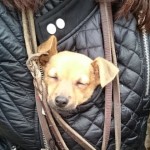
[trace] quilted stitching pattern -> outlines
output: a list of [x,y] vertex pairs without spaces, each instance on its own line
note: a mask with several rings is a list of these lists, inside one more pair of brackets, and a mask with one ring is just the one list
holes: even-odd
[[[38,140],[39,135],[35,135],[38,133],[38,122],[37,115],[35,111],[34,92],[32,82],[32,78],[26,66],[26,61],[27,57],[22,34],[22,28],[18,19],[14,17],[14,14],[8,13],[8,11],[0,2],[0,136],[5,137],[15,144],[20,143],[24,148],[29,149],[36,149],[39,145],[39,138]],[[15,16],[19,16],[16,13]]]
[[65,0],[56,0],[58,1],[54,0],[45,0],[44,5],[41,9],[39,9],[41,10],[36,13],[36,17],[39,17],[43,15],[44,14],[45,14],[53,9]]
[[[33,85],[31,85],[32,79],[25,65],[26,57],[26,53],[24,47],[24,43],[19,19],[18,15],[5,9],[0,2],[0,46],[0,125],[0,136],[4,136],[14,143],[19,143],[26,149],[38,149],[39,145],[38,132],[38,123],[37,114],[35,113],[35,109]],[[139,33],[136,30],[136,21],[131,15],[128,21],[122,19],[116,22],[114,30],[115,32],[116,46],[120,71],[120,84],[121,90],[122,112],[122,150],[144,150],[143,146],[145,135],[146,125],[148,113],[148,109],[150,104],[149,97],[144,98],[144,86],[145,82],[144,77],[144,57]],[[82,111],[70,117],[65,118],[67,122],[97,148],[95,149],[100,149],[102,140],[104,116],[104,96],[102,92],[99,99],[95,99],[86,106],[86,112]],[[69,38],[59,45],[59,50],[70,49],[85,54],[94,59],[98,56],[104,56],[101,28],[99,30],[99,15],[98,10],[83,26],[78,28]],[[80,150],[82,148],[60,129],[67,144],[73,150]],[[112,120],[111,135],[109,143],[108,150],[111,150],[115,149],[114,132],[114,126],[113,115]],[[57,1],[58,3],[52,5],[46,4],[41,13],[37,14],[37,18],[54,7],[62,1]],[[9,41],[10,37],[13,39]],[[8,135],[13,135],[12,137]]]
[[[143,110],[144,105],[143,101],[144,89],[144,61],[144,57],[143,52],[141,48],[141,42],[138,31],[136,29],[136,21],[133,16],[130,16],[129,20],[122,19],[115,22],[114,30],[115,32],[115,42],[117,53],[118,59],[118,63],[120,70],[120,86],[121,90],[122,112],[122,150],[138,150],[136,149],[143,150],[144,138],[145,134],[148,111]],[[75,49],[79,52],[85,54],[94,59],[98,56],[104,56],[103,51],[102,34],[99,28],[99,14],[98,12],[88,21],[75,33],[63,43],[59,44],[59,48],[65,47],[67,40],[67,48],[70,49],[76,45]],[[99,106],[92,101],[93,105],[85,112],[79,112],[73,116],[65,120],[85,138],[97,148],[95,149],[100,149],[102,140],[103,129],[104,113],[104,105]],[[63,136],[68,145],[73,150],[82,149],[78,144],[73,141],[63,132]],[[111,135],[109,143],[108,150],[115,149],[114,132],[114,128],[113,115],[112,118],[112,122]],[[149,99],[145,100],[149,102]]]

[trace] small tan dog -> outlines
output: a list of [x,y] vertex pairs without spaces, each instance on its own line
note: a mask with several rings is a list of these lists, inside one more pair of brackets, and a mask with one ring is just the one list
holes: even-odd
[[114,79],[114,78],[118,73],[118,68],[116,67],[111,63],[104,59],[99,57],[94,60],[93,60],[86,56],[85,55],[73,52],[65,51],[57,53],[57,40],[55,36],[51,36],[49,39],[38,47],[38,52],[44,53],[46,54],[41,55],[39,59],[40,62],[43,67],[44,71],[44,79],[46,84],[48,97],[47,98],[49,105],[54,108],[60,110],[70,110],[74,109],[79,105],[87,101],[91,96],[95,89],[100,84],[102,88]]

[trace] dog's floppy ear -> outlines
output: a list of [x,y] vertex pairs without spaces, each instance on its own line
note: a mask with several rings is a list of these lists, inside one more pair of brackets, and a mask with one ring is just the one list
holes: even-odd
[[57,54],[57,40],[55,36],[53,35],[51,36],[50,37],[50,38],[39,46],[38,47],[38,52],[42,54],[41,55],[39,58],[39,61],[42,66],[45,66],[48,61],[49,61],[50,57],[56,54]]
[[94,61],[93,59],[92,65],[94,69],[96,75],[98,76],[100,84],[102,88],[113,80],[117,74],[118,74],[119,70],[115,65],[103,58],[98,57],[98,59],[97,57]]

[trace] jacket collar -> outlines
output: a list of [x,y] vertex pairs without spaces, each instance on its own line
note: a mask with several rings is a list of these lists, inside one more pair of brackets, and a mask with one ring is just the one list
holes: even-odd
[[[96,7],[96,3],[95,0],[86,0],[86,3],[85,0],[65,0],[62,2],[51,10],[51,9],[46,13],[41,16],[36,18],[35,20],[37,37],[38,37],[39,43],[41,43],[47,39],[51,34],[47,31],[47,27],[49,24],[53,24],[56,28],[56,31],[54,35],[56,36],[59,41],[61,39],[69,33],[81,23],[90,13]],[[56,20],[60,18],[63,19],[65,23],[65,27],[62,29],[58,28],[58,27],[56,24]],[[49,0],[48,3],[51,3]]]

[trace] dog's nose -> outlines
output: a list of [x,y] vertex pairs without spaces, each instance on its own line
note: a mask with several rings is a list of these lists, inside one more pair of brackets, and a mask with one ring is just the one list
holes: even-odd
[[68,103],[68,99],[66,97],[62,96],[58,96],[55,98],[56,106],[61,107],[65,107]]

